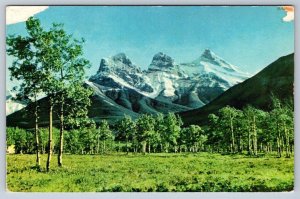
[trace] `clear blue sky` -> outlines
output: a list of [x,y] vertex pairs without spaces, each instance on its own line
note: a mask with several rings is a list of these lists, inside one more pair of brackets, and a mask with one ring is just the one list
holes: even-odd
[[[44,28],[49,28],[53,22],[58,23],[63,23],[67,32],[72,34],[77,38],[85,38],[86,42],[84,46],[86,56],[93,64],[88,74],[94,74],[97,70],[102,57],[108,57],[120,52],[126,53],[133,62],[142,68],[146,68],[150,63],[154,54],[161,51],[169,55],[179,63],[192,61],[201,55],[204,49],[209,48],[224,59],[237,66],[242,70],[253,74],[281,56],[294,52],[294,22],[283,22],[282,18],[286,15],[284,11],[275,6],[261,6],[257,7],[247,6],[243,7],[237,6],[232,7],[198,6],[149,7],[143,6],[118,6],[114,7],[106,6],[51,6],[46,10],[36,15],[41,21]],[[25,34],[25,22],[7,25],[7,34]],[[8,65],[12,59],[8,58]]]

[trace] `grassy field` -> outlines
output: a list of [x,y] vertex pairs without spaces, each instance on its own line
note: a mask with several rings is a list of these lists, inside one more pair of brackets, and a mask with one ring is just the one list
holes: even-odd
[[[294,158],[277,158],[273,156],[269,156],[257,158],[251,158],[240,155],[226,155],[203,153],[198,154],[166,154],[128,155],[122,154],[100,155],[64,155],[64,168],[58,168],[56,156],[53,157],[52,164],[52,169],[48,174],[44,171],[38,172],[33,166],[35,162],[35,155],[7,155],[7,187],[9,191],[17,192],[21,191],[30,192],[44,192],[48,191],[55,192],[129,192],[134,191],[139,192],[154,191],[158,192],[173,191],[197,191],[201,192],[222,191],[228,192],[243,191],[289,191],[293,190],[294,172]],[[46,156],[42,156],[43,168],[46,161]]]

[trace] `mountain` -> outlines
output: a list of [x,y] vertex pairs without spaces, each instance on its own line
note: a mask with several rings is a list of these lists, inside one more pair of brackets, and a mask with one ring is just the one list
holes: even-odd
[[181,64],[184,71],[186,73],[190,76],[200,76],[209,74],[220,79],[217,83],[219,83],[222,88],[227,89],[236,84],[242,82],[246,79],[249,78],[249,74],[240,71],[238,67],[231,64],[226,61],[215,54],[215,53],[208,49],[206,49],[201,56],[197,59],[190,63]]
[[101,86],[101,90],[108,96],[110,96],[111,91],[129,90],[133,90],[142,95],[163,102],[180,105],[189,108],[197,108],[206,104],[232,86],[247,79],[249,75],[238,70],[238,68],[222,59],[211,51],[207,49],[203,53],[198,59],[190,63],[178,64],[169,56],[161,52],[155,54],[147,70],[143,71],[131,62],[131,61],[124,53],[120,53],[112,57],[101,60],[98,72],[88,80]]
[[123,53],[120,53],[110,58],[101,59],[99,68],[97,74],[90,77],[89,81],[96,83],[101,86],[104,91],[108,89],[120,89],[124,87],[133,89],[141,93],[141,94],[145,94],[149,92],[153,92],[153,88],[144,80],[143,74],[140,68],[133,64],[127,56]]
[[[147,76],[147,74],[138,67],[132,63],[130,59],[123,53],[120,53],[112,57],[103,59],[102,58],[97,74],[91,76],[87,82],[89,86],[91,86],[94,91],[94,96],[96,96],[100,93],[116,103],[116,104],[136,113],[158,113],[176,112],[190,110],[191,108],[177,104],[175,104],[170,101],[166,101],[160,100],[154,96],[157,91],[156,87],[157,85],[153,84],[151,77]],[[159,59],[154,57],[153,63],[158,63]],[[158,91],[161,92],[162,88]]]
[[293,99],[294,68],[294,54],[291,54],[280,58],[266,67],[261,71],[254,76],[241,83],[234,86],[226,91],[218,97],[206,105],[200,108],[180,113],[185,125],[192,124],[206,123],[204,122],[207,121],[207,116],[211,113],[215,113],[221,108],[227,105],[240,109],[249,104],[257,108],[265,110],[269,110],[271,106],[271,96],[275,96],[282,100],[289,99]]

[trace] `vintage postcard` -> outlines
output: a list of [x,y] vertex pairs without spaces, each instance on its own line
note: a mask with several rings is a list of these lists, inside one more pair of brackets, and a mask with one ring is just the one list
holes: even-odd
[[276,6],[6,6],[6,159],[7,163],[6,174],[7,191],[14,192],[289,192],[294,190],[294,7],[290,5]]

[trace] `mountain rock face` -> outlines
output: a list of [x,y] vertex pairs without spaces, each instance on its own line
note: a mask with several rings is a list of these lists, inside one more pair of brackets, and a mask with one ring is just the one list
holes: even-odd
[[261,71],[254,76],[239,84],[232,87],[226,91],[206,105],[200,108],[180,113],[185,125],[192,124],[205,124],[207,118],[210,113],[216,113],[220,109],[228,105],[236,108],[241,109],[247,105],[251,105],[257,108],[265,110],[269,110],[272,106],[272,102],[271,97],[274,96],[278,98],[283,101],[286,100],[293,100],[294,69],[294,54],[291,54],[280,58],[266,67]]
[[131,62],[129,58],[123,53],[118,54],[110,58],[102,59],[97,74],[91,77],[89,81],[97,85],[105,95],[116,101],[113,93],[124,92],[124,90],[132,90],[146,97],[160,101],[188,108],[198,108],[206,104],[234,85],[243,81],[249,77],[249,75],[238,70],[238,67],[230,64],[207,49],[203,53],[199,58],[192,62],[188,63],[178,64],[169,56],[161,52],[155,54],[147,70],[143,71]]
[[100,85],[107,89],[118,88],[120,89],[124,87],[135,89],[140,92],[144,92],[148,93],[153,91],[152,87],[144,81],[143,74],[140,68],[134,65],[124,53],[120,53],[112,57],[101,60],[99,68],[97,74],[91,77],[89,80]]
[[155,54],[149,67],[149,70],[152,71],[156,71],[156,70],[160,71],[167,70],[174,67],[174,60],[169,56],[161,52],[160,52],[156,54]]

